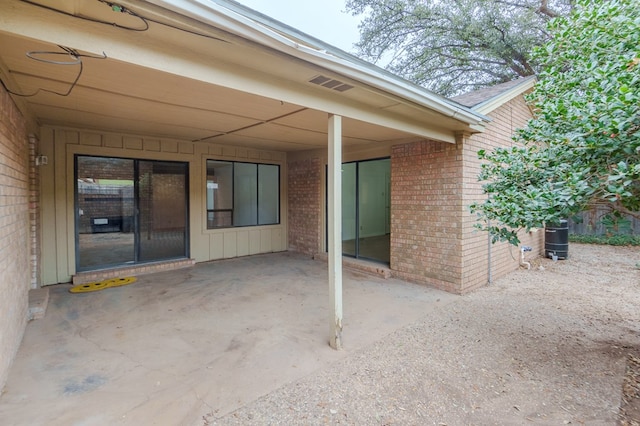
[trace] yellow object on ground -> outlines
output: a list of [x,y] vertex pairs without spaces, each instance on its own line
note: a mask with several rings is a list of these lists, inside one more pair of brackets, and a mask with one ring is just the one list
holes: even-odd
[[136,277],[127,277],[125,278],[114,278],[108,279],[101,281],[91,282],[83,284],[77,285],[68,290],[72,293],[81,293],[97,291],[105,289],[105,288],[122,286],[130,284],[136,281]]

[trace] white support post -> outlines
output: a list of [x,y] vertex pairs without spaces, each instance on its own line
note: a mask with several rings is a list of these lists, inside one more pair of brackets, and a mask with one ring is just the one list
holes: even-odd
[[328,193],[327,197],[328,203],[328,267],[330,302],[331,318],[330,316],[329,345],[336,350],[342,349],[342,243],[341,230],[342,213],[341,192],[342,182],[341,178],[342,164],[342,117],[330,114],[328,122]]

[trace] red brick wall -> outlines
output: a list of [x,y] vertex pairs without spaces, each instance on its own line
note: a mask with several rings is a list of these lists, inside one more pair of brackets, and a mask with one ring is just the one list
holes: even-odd
[[[514,130],[525,125],[532,114],[521,95],[488,114],[493,119],[484,133],[461,137],[457,144],[451,144],[427,141],[394,146],[392,150],[391,251],[391,268],[394,276],[411,281],[425,283],[450,292],[462,294],[487,284],[490,270],[493,280],[503,276],[519,267],[520,248],[503,243],[495,244],[489,249],[488,234],[475,229],[476,215],[469,212],[469,206],[472,202],[483,199],[482,183],[477,181],[481,165],[476,153],[480,149],[490,150],[497,146],[510,146]],[[542,253],[544,232],[539,231],[528,234],[521,232],[522,245],[532,246],[534,250],[526,255],[528,259]],[[489,250],[491,250],[491,265],[489,265]]]
[[0,390],[4,386],[10,366],[21,342],[27,322],[28,298],[32,273],[30,265],[31,242],[29,233],[30,219],[29,199],[30,195],[29,188],[30,179],[29,172],[29,144],[25,120],[8,94],[0,86],[0,270],[2,274],[0,285]]
[[462,267],[460,259],[461,248],[462,197],[462,162],[459,145],[432,141],[423,141],[409,144],[397,145],[392,148],[391,163],[391,254],[390,265],[394,276],[411,281],[429,284],[447,291],[457,293],[461,291]]
[[[483,199],[481,184],[477,178],[480,171],[480,161],[477,157],[477,150],[511,145],[514,130],[525,125],[531,114],[521,95],[488,114],[494,120],[489,123],[485,132],[471,136],[461,136],[456,144],[445,143],[428,140],[393,146],[391,156],[391,244],[390,265],[393,275],[402,279],[427,284],[454,293],[463,294],[487,284],[490,271],[493,280],[503,276],[519,267],[519,248],[502,243],[489,246],[487,233],[475,229],[476,216],[469,211],[469,205],[474,201]],[[322,241],[321,224],[322,207],[321,164],[318,159],[289,162],[289,249],[311,254],[320,250]],[[532,246],[534,250],[526,256],[531,259],[542,252],[544,232],[539,231],[529,234],[521,233],[522,245]],[[489,266],[489,251],[491,251],[491,263]]]
[[322,233],[321,229],[323,212],[322,205],[322,164],[319,158],[292,161],[288,162],[288,245],[290,250],[312,255],[321,250]]
[[[470,213],[467,207],[474,201],[481,201],[486,197],[482,192],[482,182],[478,182],[477,178],[480,171],[480,160],[476,157],[479,149],[491,150],[498,146],[509,146],[514,143],[511,138],[517,128],[522,128],[531,117],[531,113],[522,96],[518,96],[488,114],[493,120],[488,126],[484,133],[475,134],[464,139],[463,147],[464,169],[463,173],[464,189],[463,243],[462,253],[464,265],[463,284],[462,292],[467,292],[488,283],[489,274],[488,253],[489,249],[487,233],[478,231],[474,227],[476,216]],[[520,252],[518,247],[511,246],[506,243],[496,243],[491,246],[491,271],[492,279],[496,279],[518,268]],[[529,259],[542,253],[544,245],[544,232],[541,230],[530,234],[520,233],[521,245],[532,246],[534,250],[526,255]]]

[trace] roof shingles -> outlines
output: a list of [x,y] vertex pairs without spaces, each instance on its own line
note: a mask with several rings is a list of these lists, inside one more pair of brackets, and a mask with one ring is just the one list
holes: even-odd
[[473,108],[503,94],[504,93],[535,77],[531,76],[529,77],[523,77],[509,82],[498,84],[493,86],[470,92],[450,98],[451,100],[469,108]]

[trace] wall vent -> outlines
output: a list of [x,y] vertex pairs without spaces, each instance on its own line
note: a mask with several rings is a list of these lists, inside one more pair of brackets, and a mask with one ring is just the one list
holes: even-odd
[[334,90],[341,92],[344,92],[355,87],[345,83],[338,80],[333,79],[329,77],[319,75],[308,81],[311,83],[325,87]]

